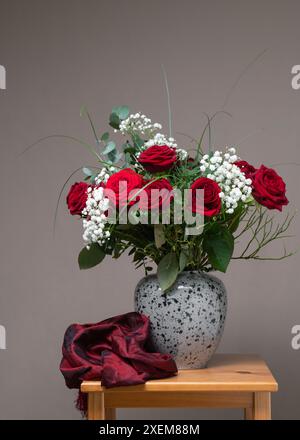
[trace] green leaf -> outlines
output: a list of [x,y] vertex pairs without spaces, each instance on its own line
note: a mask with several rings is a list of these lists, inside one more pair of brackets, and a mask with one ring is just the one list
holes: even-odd
[[166,241],[166,240],[164,232],[164,225],[160,224],[155,224],[154,227],[154,232],[155,244],[158,250]]
[[109,153],[108,154],[108,158],[110,162],[114,164],[115,163],[116,163],[122,158],[122,154],[117,151],[118,150],[114,150]]
[[219,270],[222,272],[226,272],[228,266],[233,253],[234,247],[234,239],[231,232],[225,227],[217,224],[205,234],[203,242],[203,248],[207,253],[210,262],[214,269]]
[[132,248],[131,249],[128,254],[128,256],[130,256],[136,252],[136,248],[134,247]]
[[128,106],[123,106],[120,108],[119,115],[120,119],[124,120],[125,119],[129,116],[129,110]]
[[127,165],[131,165],[131,164],[133,161],[131,155],[128,153],[126,153],[125,156],[125,162]]
[[133,259],[133,263],[134,262],[139,264],[142,261],[144,260],[144,253],[142,251],[138,250],[137,250],[134,255]]
[[140,248],[144,248],[147,244],[148,241],[143,234],[138,233],[138,231],[134,228],[124,229],[126,228],[121,228],[121,226],[131,226],[129,225],[118,225],[118,229],[114,229],[114,235],[119,239],[131,243],[135,246]]
[[93,267],[97,265],[104,259],[105,255],[105,253],[99,244],[95,243],[91,244],[89,251],[86,247],[84,248],[83,248],[78,257],[78,261],[80,269],[88,269]]
[[232,234],[233,233],[237,231],[236,230],[238,229],[240,223],[241,217],[244,211],[244,207],[245,206],[241,205],[235,210],[234,214],[232,214],[226,222],[228,224],[228,228]]
[[116,162],[116,158],[117,152],[116,150],[111,150],[113,151],[109,152],[107,156],[108,156],[108,159],[111,164],[115,163]]
[[135,147],[139,149],[144,145],[144,141],[139,135],[135,133],[135,134],[132,135],[132,139]]
[[115,142],[113,141],[109,141],[106,146],[104,150],[103,149],[103,154],[108,154],[114,150],[115,150],[116,146]]
[[104,132],[106,133],[103,133],[101,137],[101,141],[106,142],[108,141],[109,137],[109,132]]
[[127,147],[123,150],[126,155],[127,153],[132,154],[136,153],[136,149],[133,147]]
[[119,116],[115,113],[111,113],[109,119],[109,125],[114,128],[117,129],[119,129],[120,123],[121,122]]
[[123,120],[127,118],[129,114],[129,110],[128,106],[124,106],[126,105],[122,106],[115,107],[112,109],[112,113],[114,113],[118,116],[120,120]]
[[182,250],[179,257],[179,271],[182,272],[185,268],[187,264],[188,258],[187,252],[186,250]]
[[124,249],[123,248],[122,243],[116,243],[114,247],[113,256],[114,259],[118,259],[121,255]]
[[161,261],[159,262],[157,270],[157,275],[160,286],[164,292],[165,291],[168,290],[174,283],[176,281],[178,273],[178,263],[176,255],[173,251],[163,257]]
[[90,177],[94,174],[93,173],[89,168],[85,167],[84,166],[82,170],[85,175],[85,176]]

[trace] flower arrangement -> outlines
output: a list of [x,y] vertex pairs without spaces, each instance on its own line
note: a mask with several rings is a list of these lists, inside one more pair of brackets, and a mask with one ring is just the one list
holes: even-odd
[[[239,157],[234,147],[204,152],[203,145],[204,135],[210,120],[205,128],[191,155],[184,148],[179,148],[174,138],[161,134],[162,126],[158,123],[152,123],[151,119],[140,113],[130,114],[127,106],[113,108],[109,121],[110,126],[126,139],[119,150],[108,131],[98,136],[88,113],[98,147],[93,150],[99,165],[94,169],[84,168],[85,180],[72,185],[67,197],[67,204],[71,214],[81,216],[83,224],[83,238],[85,246],[79,255],[79,267],[85,269],[96,266],[108,255],[117,258],[127,250],[132,257],[136,268],[144,266],[146,275],[152,270],[151,262],[157,263],[157,276],[164,292],[172,286],[180,272],[184,270],[209,271],[213,270],[226,271],[231,259],[282,259],[292,254],[285,252],[281,256],[269,258],[262,255],[260,251],[271,242],[284,237],[293,217],[288,214],[279,225],[275,221],[269,210],[281,210],[288,202],[285,183],[275,170],[262,165],[258,169]],[[243,235],[247,238],[247,245],[238,255],[234,254],[235,245]],[[193,216],[192,220],[197,222],[193,232],[189,234],[188,221],[181,216],[183,211]],[[163,221],[167,212],[169,221]]]

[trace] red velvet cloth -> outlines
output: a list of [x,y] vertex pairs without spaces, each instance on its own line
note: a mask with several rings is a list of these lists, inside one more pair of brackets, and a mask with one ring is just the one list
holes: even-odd
[[105,387],[140,384],[150,379],[158,379],[177,374],[177,368],[175,362],[169,354],[162,354],[153,351],[149,337],[149,319],[144,315],[134,312],[122,315],[116,316],[94,324],[74,324],[68,327],[65,334],[62,350],[63,356],[60,366],[61,371],[69,388],[79,388],[82,380],[100,380]]

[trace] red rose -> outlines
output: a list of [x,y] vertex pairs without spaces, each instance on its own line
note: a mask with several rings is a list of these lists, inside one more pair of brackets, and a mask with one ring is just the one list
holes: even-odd
[[87,183],[83,182],[75,182],[71,187],[66,200],[67,201],[67,205],[72,215],[81,215],[83,209],[85,208],[88,195],[87,190],[89,186]]
[[136,203],[137,199],[138,198],[131,200],[128,204],[128,200],[135,196],[131,192],[135,190],[137,191],[144,186],[144,182],[143,177],[138,174],[134,171],[128,168],[127,168],[110,176],[106,184],[105,190],[105,194],[117,207],[126,205],[131,206]]
[[[208,178],[204,177],[200,177],[191,185],[192,195],[191,193],[192,201],[192,212],[197,213],[209,217],[216,215],[220,212],[221,208],[221,200],[219,196],[221,189],[218,184],[214,181]],[[197,199],[196,190],[198,189],[204,189],[204,209],[202,209],[202,206],[197,206]]]
[[287,205],[289,202],[286,196],[286,186],[282,178],[278,175],[276,171],[263,165],[262,165],[253,176],[252,179],[252,194],[256,201],[262,205],[270,209],[277,209],[282,212],[282,206]]
[[241,161],[237,161],[234,163],[244,174],[246,178],[250,178],[251,179],[253,175],[257,170],[257,169],[246,161],[242,160]]
[[[139,207],[144,210],[153,209],[157,209],[165,206],[170,203],[171,198],[172,200],[173,193],[172,195],[173,188],[167,179],[163,178],[158,180],[154,181],[144,188],[143,192],[140,194]],[[151,181],[143,183],[146,184]]]
[[146,170],[153,173],[157,172],[161,172],[170,169],[174,165],[177,160],[177,155],[175,149],[171,148],[166,145],[155,145],[148,148],[141,153],[138,159],[139,163],[141,163]]

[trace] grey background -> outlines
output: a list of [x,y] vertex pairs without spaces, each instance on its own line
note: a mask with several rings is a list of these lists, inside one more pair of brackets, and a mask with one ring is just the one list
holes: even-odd
[[[135,271],[126,257],[114,263],[108,259],[96,270],[80,272],[75,261],[82,246],[80,222],[69,216],[63,203],[59,212],[56,237],[52,235],[53,214],[59,190],[70,173],[82,165],[93,164],[93,158],[80,146],[64,140],[50,139],[24,156],[18,156],[25,147],[40,137],[57,133],[73,135],[93,142],[87,121],[78,116],[81,105],[86,104],[94,116],[98,128],[104,131],[108,114],[113,105],[127,104],[135,111],[141,110],[167,127],[167,111],[160,64],[164,63],[169,78],[175,130],[198,137],[205,122],[203,112],[212,113],[221,108],[227,93],[242,70],[262,50],[267,49],[266,53],[241,79],[226,107],[234,117],[219,116],[214,123],[213,140],[215,147],[238,142],[240,154],[255,165],[300,162],[300,92],[291,89],[291,66],[300,63],[299,45],[300,33],[299,23],[300,5],[297,1],[187,1],[128,0],[118,1],[74,0],[28,1],[0,0],[0,63],[7,68],[7,91],[0,91],[0,178],[1,198],[0,323],[7,329],[7,350],[0,350],[0,419],[81,418],[73,406],[74,392],[66,389],[58,369],[62,337],[65,329],[71,322],[91,322],[132,310],[134,286],[143,274]],[[229,313],[220,352],[260,353],[269,363],[280,384],[280,391],[273,399],[273,418],[300,418],[300,387],[299,380],[300,352],[291,350],[291,326],[300,323],[299,255],[282,262],[233,262],[224,278],[229,294]],[[241,411],[159,410],[119,410],[119,418],[241,418]],[[280,164],[277,168],[287,182],[291,210],[299,205],[299,167]],[[289,247],[299,246],[299,216],[293,229],[296,234]],[[179,142],[185,142],[184,136],[175,135]]]

